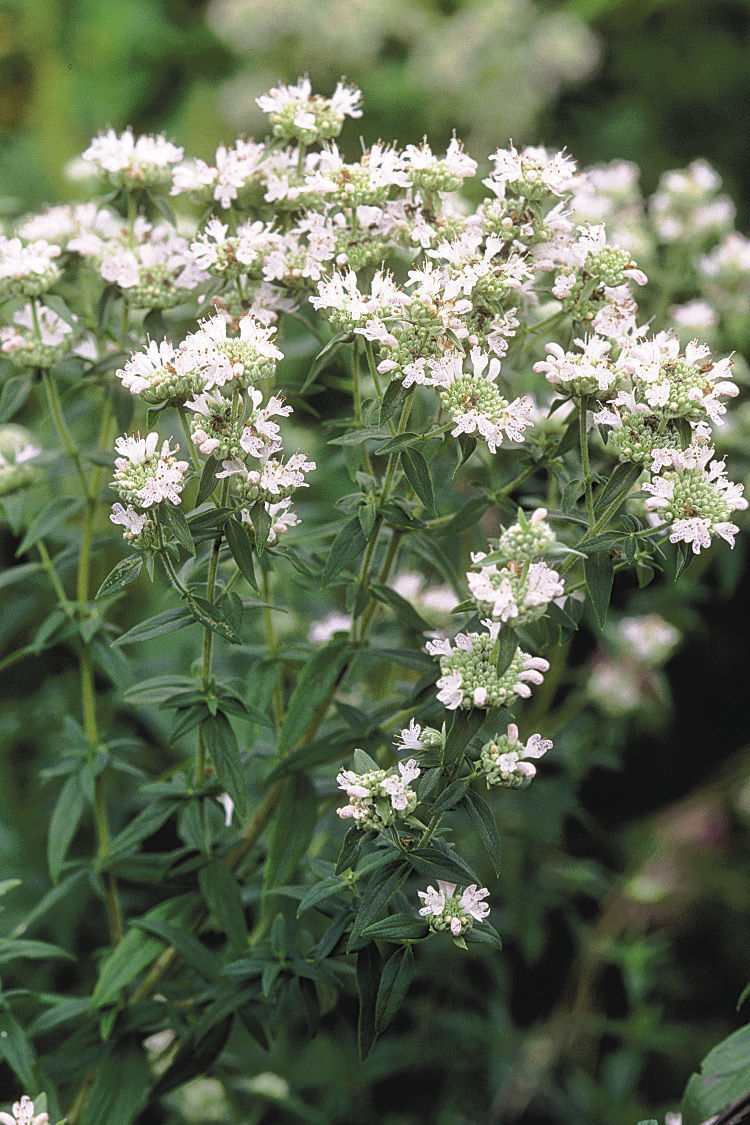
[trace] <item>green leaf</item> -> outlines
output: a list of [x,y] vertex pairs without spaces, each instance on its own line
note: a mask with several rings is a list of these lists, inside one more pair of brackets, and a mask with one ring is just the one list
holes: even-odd
[[443,762],[445,766],[452,766],[462,755],[471,740],[484,723],[487,717],[486,711],[476,708],[472,708],[468,710],[458,709],[454,711],[452,721],[448,730],[443,751]]
[[41,564],[37,563],[27,563],[18,565],[10,565],[4,572],[0,574],[0,589],[14,584],[18,582],[24,582],[28,578],[42,570]]
[[209,909],[220,924],[230,943],[237,951],[241,951],[247,947],[248,934],[241,897],[240,887],[226,865],[219,860],[215,860],[199,870],[198,879],[201,893]]
[[388,605],[395,610],[398,620],[402,623],[418,633],[429,631],[430,626],[418,612],[410,602],[388,586],[375,584],[370,587],[373,596],[380,602]]
[[220,607],[199,596],[189,595],[185,600],[193,617],[202,625],[216,633],[223,638],[231,643],[242,644],[241,639],[232,626]]
[[205,502],[213,493],[218,483],[218,479],[216,473],[220,466],[220,462],[213,455],[209,455],[204,465],[196,497],[195,504],[196,508]]
[[677,542],[675,550],[674,582],[678,580],[690,564],[696,557],[689,544],[684,542]]
[[476,449],[477,443],[477,439],[470,434],[462,433],[458,437],[458,442],[461,453],[460,458],[453,473],[453,480],[461,468],[468,460]]
[[309,660],[298,678],[289,701],[287,713],[279,737],[278,751],[280,755],[299,741],[320,707],[330,698],[346,666],[352,650],[350,645],[343,641],[332,641]]
[[405,388],[400,380],[394,379],[389,384],[384,393],[380,408],[379,417],[379,422],[382,427],[395,413],[401,409],[408,395],[409,390]]
[[323,880],[309,888],[300,902],[297,911],[297,918],[314,906],[335,896],[349,889],[349,884],[340,878],[332,877]]
[[264,554],[271,528],[271,518],[263,503],[259,501],[249,509],[249,512],[255,533],[255,545],[259,558]]
[[225,523],[224,532],[227,544],[234,560],[240,572],[256,592],[260,593],[254,570],[252,544],[247,529],[240,521],[231,518]]
[[83,507],[83,500],[71,497],[59,497],[47,503],[41,511],[32,521],[25,535],[15,553],[17,557],[25,553],[29,548],[58,527]]
[[449,784],[436,800],[432,806],[431,811],[432,815],[440,814],[453,808],[462,801],[470,784],[470,778],[469,777],[458,778]]
[[298,864],[309,848],[317,822],[318,799],[314,787],[305,773],[295,773],[285,784],[276,812],[270,836],[264,871],[264,895],[289,883],[293,876]]
[[25,1033],[21,1027],[8,1010],[0,1010],[0,1056],[15,1074],[22,1086],[27,1090],[35,1090],[37,1086],[34,1053]]
[[443,850],[436,846],[426,846],[406,853],[411,866],[424,877],[432,879],[436,878],[450,881],[465,886],[474,883],[479,884],[480,880],[468,865],[452,850]]
[[195,678],[188,676],[167,674],[147,678],[136,683],[124,691],[123,696],[129,703],[150,706],[165,703],[175,696],[195,687],[196,683]]
[[399,859],[391,859],[386,862],[372,874],[360,901],[359,908],[353,924],[347,949],[349,951],[359,938],[364,929],[377,919],[378,914],[385,908],[390,899],[406,878],[409,868],[407,863]]
[[375,1011],[382,964],[380,955],[374,943],[370,943],[358,952],[356,975],[359,998],[358,1033],[358,1046],[360,1059],[365,1060],[376,1038],[375,1023]]
[[143,564],[143,556],[139,553],[134,553],[119,561],[102,583],[95,596],[96,599],[115,594],[136,581],[140,575]]
[[145,1055],[139,1049],[119,1046],[107,1055],[98,1068],[95,1081],[86,1101],[86,1108],[83,1118],[83,1125],[102,1125],[106,1122],[116,1122],[120,1125],[131,1125],[145,1104],[152,1079]]
[[496,664],[496,673],[498,677],[501,677],[509,667],[515,655],[518,648],[518,639],[513,629],[507,625],[500,630],[497,642],[498,654]]
[[32,377],[31,372],[27,370],[21,374],[7,378],[0,391],[0,424],[7,422],[24,404],[32,388]]
[[736,1031],[712,1049],[702,1062],[700,1072],[692,1075],[687,1084],[681,1106],[684,1125],[697,1125],[716,1114],[721,1113],[728,1104],[748,1093],[750,1089],[750,1023]]
[[76,960],[71,954],[59,947],[45,942],[16,938],[1,938],[0,943],[0,965],[8,964],[16,960],[43,960],[51,958],[64,958],[70,960]]
[[[195,1034],[187,1036],[182,1042],[173,1061],[154,1087],[151,1094],[152,1104],[158,1098],[209,1070],[224,1048],[231,1030],[233,1019],[231,1015],[215,1025],[199,1040]],[[108,1118],[107,1124],[116,1122],[118,1118]]]
[[183,606],[166,611],[138,624],[112,642],[115,646],[120,646],[132,644],[155,638],[194,623],[195,617],[186,607]]
[[368,542],[374,530],[377,519],[377,512],[375,502],[373,496],[369,496],[365,501],[361,503],[357,509],[357,516],[364,536]]
[[338,875],[355,866],[364,841],[369,835],[353,825],[347,832],[336,862],[335,874]]
[[603,512],[619,498],[624,502],[626,496],[633,484],[637,481],[643,470],[641,465],[626,462],[618,465],[604,485],[594,504],[594,511],[598,514]]
[[175,803],[167,800],[154,802],[135,816],[127,826],[111,840],[107,853],[107,858],[127,855],[133,852],[142,841],[149,838],[163,826],[172,814],[175,808]]
[[[103,290],[97,304],[96,312],[97,334],[100,338],[104,338],[105,334],[105,328],[110,316],[113,303],[120,293],[120,287],[113,283],[109,283]],[[132,398],[128,394],[127,399]]]
[[325,369],[333,358],[343,346],[351,342],[353,338],[352,334],[342,332],[333,336],[314,357],[307,375],[299,390],[300,394],[304,393],[314,381],[318,374]]
[[215,981],[221,973],[222,963],[210,949],[191,934],[180,928],[156,919],[134,920],[134,925],[161,939],[166,946],[173,946],[180,958],[203,978],[209,981]]
[[383,456],[398,452],[402,452],[415,443],[423,440],[423,435],[410,432],[404,432],[389,439],[384,443],[376,447],[373,451],[379,456]]
[[594,613],[600,629],[604,626],[610,601],[614,577],[614,570],[612,560],[607,552],[599,552],[586,557],[584,564],[584,577]]
[[375,940],[387,940],[396,942],[418,940],[427,936],[428,928],[424,919],[415,915],[406,913],[394,913],[385,918],[370,924],[363,931],[362,936],[371,938]]
[[406,477],[419,498],[430,513],[435,513],[435,503],[433,487],[428,465],[424,457],[417,449],[405,449],[402,455],[402,464]]
[[[117,947],[105,957],[100,966],[98,978],[91,1000],[93,1007],[104,1006],[118,999],[121,991],[152,963],[163,950],[163,941],[145,934],[142,930],[130,927]],[[161,903],[143,916],[145,920],[163,920],[177,925],[184,924],[194,901],[193,896],[181,896]]]
[[195,544],[187,520],[181,508],[166,501],[159,506],[159,517],[161,522],[190,555],[196,555]]
[[47,854],[50,877],[53,883],[57,883],[67,851],[76,833],[85,805],[85,800],[77,774],[72,774],[65,782],[56,803],[50,822],[47,844]]
[[220,711],[214,716],[205,719],[202,725],[202,729],[206,745],[216,770],[216,774],[221,786],[227,791],[237,807],[240,816],[244,818],[247,801],[246,778],[245,771],[241,760],[239,746],[233,729],[227,718]]
[[321,576],[321,586],[328,585],[341,570],[360,558],[366,547],[366,539],[362,531],[358,515],[355,514],[342,525],[335,537],[329,551]]
[[475,830],[487,851],[490,857],[496,876],[499,877],[501,864],[501,842],[495,817],[490,807],[484,799],[473,790],[469,789],[462,803]]
[[[405,949],[395,951],[384,966],[379,984],[375,1008],[374,1030],[376,1036],[382,1034],[394,1017],[406,997],[415,973],[414,953],[411,946],[407,945]],[[426,931],[426,926],[422,923],[422,929]]]

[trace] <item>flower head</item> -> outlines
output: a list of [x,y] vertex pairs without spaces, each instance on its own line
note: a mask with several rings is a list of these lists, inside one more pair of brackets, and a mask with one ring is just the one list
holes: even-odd
[[427,890],[417,892],[424,904],[419,912],[421,916],[426,917],[430,929],[436,932],[449,929],[454,938],[458,938],[473,926],[474,920],[481,921],[489,915],[490,907],[482,900],[489,896],[489,890],[485,888],[478,888],[476,884],[469,885],[460,895],[456,893],[456,884],[438,879],[438,888],[429,885]]
[[0,1111],[0,1124],[5,1125],[47,1125],[49,1117],[46,1111],[35,1115],[35,1107],[33,1101],[27,1095],[23,1095],[20,1100],[12,1106],[12,1117],[8,1112]]
[[518,727],[514,724],[509,724],[506,734],[496,736],[482,747],[480,758],[482,768],[488,788],[492,786],[502,786],[507,788],[520,789],[529,786],[536,773],[536,768],[533,764],[533,760],[537,759],[553,747],[551,740],[542,738],[539,734],[532,735],[525,745],[519,741]]

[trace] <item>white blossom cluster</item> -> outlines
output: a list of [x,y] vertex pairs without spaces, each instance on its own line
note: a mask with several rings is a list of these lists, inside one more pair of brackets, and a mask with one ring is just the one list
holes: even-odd
[[540,686],[550,665],[546,659],[531,655],[517,648],[507,668],[499,676],[497,670],[497,645],[500,623],[485,619],[483,623],[486,631],[479,633],[458,633],[453,642],[442,636],[427,643],[426,651],[439,659],[441,675],[437,682],[438,691],[437,698],[448,710],[478,708],[497,708],[511,704],[517,697],[528,698],[531,694],[531,685]]
[[497,735],[483,746],[480,753],[480,763],[487,787],[499,786],[514,789],[526,788],[531,782],[536,774],[536,768],[533,762],[543,756],[553,745],[551,740],[542,738],[539,733],[531,735],[525,744],[520,741],[518,727],[512,723],[508,725],[506,733]]
[[28,1095],[23,1095],[18,1102],[14,1103],[12,1107],[12,1114],[0,1110],[0,1124],[5,1125],[47,1125],[50,1116],[45,1112],[35,1113],[35,1104]]
[[347,795],[350,802],[336,810],[341,819],[352,819],[359,829],[381,831],[393,824],[396,819],[409,816],[417,806],[417,794],[409,785],[420,776],[421,771],[415,759],[410,759],[404,763],[398,763],[398,772],[382,770],[373,770],[360,774],[342,768],[337,777],[338,785]]
[[474,921],[482,921],[490,914],[489,905],[483,901],[490,893],[487,888],[478,888],[476,884],[469,885],[460,895],[456,893],[457,889],[456,884],[437,879],[438,887],[428,886],[427,890],[416,892],[424,904],[418,912],[425,917],[431,930],[436,931],[449,930],[455,940],[473,926]]
[[0,496],[6,495],[30,484],[38,475],[38,459],[43,451],[34,442],[30,433],[22,426],[11,424],[0,425]]
[[[252,524],[250,510],[257,502],[263,505],[271,520],[270,543],[298,522],[291,500],[292,492],[306,485],[305,476],[316,464],[301,453],[295,453],[285,461],[277,456],[283,446],[276,418],[288,417],[292,410],[281,395],[266,396],[254,383],[268,383],[274,379],[276,362],[284,357],[274,342],[275,327],[262,324],[249,313],[236,322],[219,313],[204,321],[178,345],[151,341],[144,352],[135,353],[117,374],[126,388],[149,403],[178,405],[195,416],[190,427],[192,439],[199,452],[220,462],[216,478],[229,481],[229,499],[240,510],[243,521]],[[113,518],[126,526],[126,534],[138,535],[142,529],[140,516],[118,508]],[[122,491],[122,484],[115,473],[115,485]]]

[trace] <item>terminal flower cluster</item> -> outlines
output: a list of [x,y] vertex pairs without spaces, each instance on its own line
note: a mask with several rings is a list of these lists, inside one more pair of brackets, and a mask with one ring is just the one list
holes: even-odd
[[539,733],[531,735],[525,744],[519,741],[519,731],[517,726],[512,723],[508,725],[506,733],[497,735],[483,746],[480,753],[481,768],[488,788],[498,786],[514,789],[522,789],[528,786],[536,774],[536,768],[533,762],[543,756],[553,745],[551,740],[542,738]]
[[337,777],[339,788],[345,791],[350,802],[336,810],[341,819],[353,819],[357,827],[366,830],[382,831],[394,823],[395,819],[407,817],[415,810],[418,798],[410,783],[420,776],[421,771],[415,759],[410,759],[404,763],[398,763],[398,772],[389,772],[385,770],[374,770],[359,774],[349,770],[341,770]]
[[417,892],[424,904],[418,913],[426,918],[430,929],[436,932],[449,930],[454,938],[458,938],[473,926],[474,921],[483,921],[490,913],[489,905],[483,901],[490,893],[487,888],[478,888],[476,884],[469,885],[460,895],[456,893],[457,889],[456,884],[438,879],[437,889],[431,885],[426,890]]
[[427,643],[427,652],[439,659],[441,675],[437,682],[438,691],[437,698],[449,710],[477,708],[496,708],[509,705],[517,697],[527,698],[532,694],[530,685],[539,686],[549,668],[547,659],[531,655],[517,648],[507,668],[499,676],[497,670],[497,640],[501,623],[487,620],[482,622],[487,631],[480,633],[458,633],[453,642],[441,637]]

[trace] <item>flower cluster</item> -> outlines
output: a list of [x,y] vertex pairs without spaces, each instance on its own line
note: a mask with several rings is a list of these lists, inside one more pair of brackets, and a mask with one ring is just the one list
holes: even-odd
[[50,308],[43,305],[30,304],[14,312],[12,325],[0,326],[0,349],[16,366],[23,367],[50,368],[72,351],[71,344],[75,337],[75,328]]
[[[543,561],[528,563],[513,562],[499,569],[496,564],[480,565],[479,572],[469,572],[467,579],[471,597],[480,612],[495,620],[521,625],[529,623],[543,616],[550,601],[564,594],[564,583],[559,574]],[[481,564],[486,555],[481,551],[471,556],[474,564]]]
[[733,510],[746,510],[749,502],[741,495],[744,485],[731,482],[726,478],[724,461],[713,461],[714,451],[711,446],[694,443],[682,452],[671,450],[669,467],[643,485],[643,490],[650,494],[645,503],[647,510],[658,514],[659,520],[671,523],[670,541],[690,543],[693,553],[698,554],[703,547],[710,547],[712,535],[718,535],[732,546],[739,527],[728,519]]
[[184,476],[189,467],[187,462],[176,459],[178,445],[173,451],[167,439],[159,446],[159,434],[152,432],[145,437],[126,435],[117,439],[115,446],[119,456],[115,460],[115,469],[112,487],[126,504],[117,503],[112,507],[111,522],[124,527],[124,538],[135,546],[152,547],[156,544],[154,523],[149,510],[166,501],[175,506],[180,505]]
[[164,187],[171,182],[172,169],[182,158],[184,150],[168,142],[164,136],[153,136],[143,135],[136,138],[130,128],[119,135],[112,128],[94,139],[83,155],[83,160],[87,161],[115,187],[131,190]]
[[358,774],[350,770],[341,770],[337,777],[339,788],[345,791],[350,802],[336,810],[341,819],[353,819],[357,827],[366,830],[382,831],[394,823],[395,819],[407,817],[415,810],[417,803],[417,794],[408,784],[420,776],[421,771],[415,759],[410,759],[404,763],[398,763],[398,773],[377,769]]
[[306,78],[300,78],[295,86],[278,86],[256,99],[258,105],[268,115],[274,136],[287,140],[295,140],[304,145],[339,136],[346,116],[356,118],[362,116],[360,90],[339,83],[330,99],[312,94],[310,81]]
[[526,788],[537,773],[533,761],[544,755],[553,745],[551,740],[542,738],[540,734],[533,734],[524,745],[519,740],[519,730],[515,724],[509,724],[506,733],[497,735],[483,746],[480,753],[481,768],[488,788],[498,786],[514,789]]
[[0,496],[14,492],[32,483],[38,474],[37,460],[42,450],[32,441],[31,434],[23,427],[11,424],[0,425]]
[[499,675],[497,670],[499,622],[483,621],[487,631],[480,633],[459,633],[452,644],[446,637],[427,642],[427,652],[439,658],[441,675],[437,682],[438,692],[437,698],[447,709],[496,708],[509,705],[517,697],[528,698],[531,694],[531,685],[539,686],[543,681],[543,675],[549,668],[549,662],[543,658],[533,656],[517,648],[507,667]]
[[456,884],[438,879],[438,887],[428,886],[427,891],[417,891],[424,904],[419,913],[426,918],[430,929],[436,932],[449,930],[454,938],[460,938],[462,934],[471,929],[475,920],[483,921],[490,913],[489,905],[483,901],[490,893],[487,888],[477,888],[476,884],[469,885],[460,895],[456,893]]
[[12,1116],[4,1111],[0,1111],[0,1124],[5,1125],[47,1125],[50,1116],[45,1112],[35,1114],[35,1108],[34,1103],[28,1095],[23,1095],[19,1102],[14,1103],[12,1107]]

